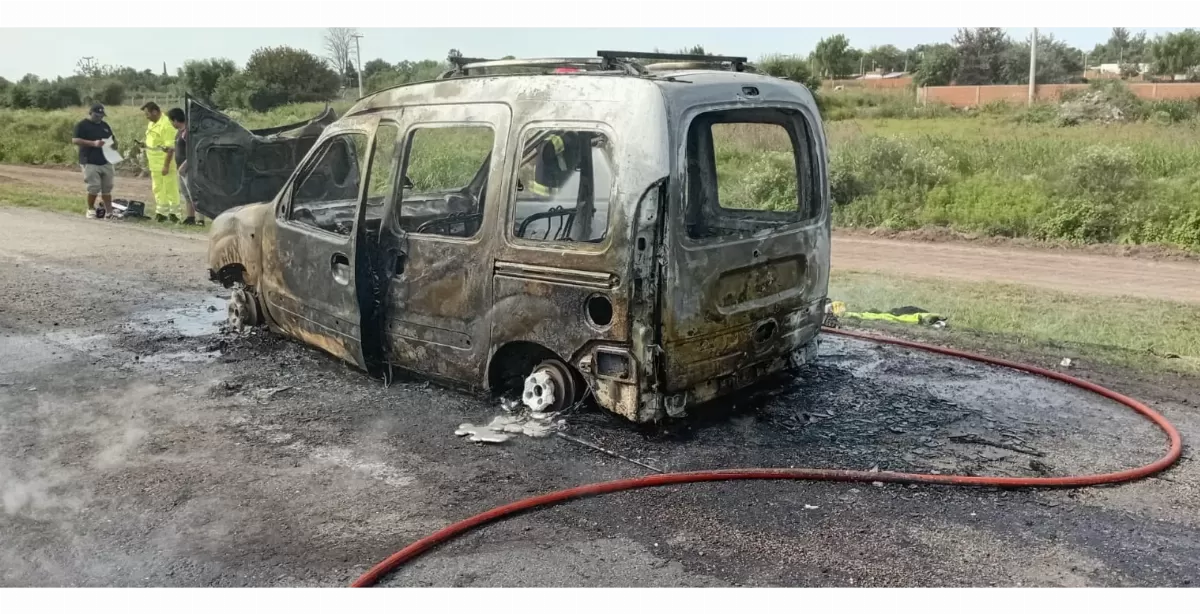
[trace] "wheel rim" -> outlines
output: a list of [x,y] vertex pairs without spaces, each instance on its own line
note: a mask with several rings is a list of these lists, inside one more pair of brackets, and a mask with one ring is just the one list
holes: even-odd
[[232,294],[227,307],[227,316],[228,322],[233,329],[237,331],[243,331],[246,327],[255,325],[256,321],[256,316],[251,297],[243,289],[237,289]]
[[524,405],[534,412],[552,413],[561,411],[576,401],[576,387],[568,366],[560,360],[553,359],[542,362],[535,367],[525,381],[522,399]]

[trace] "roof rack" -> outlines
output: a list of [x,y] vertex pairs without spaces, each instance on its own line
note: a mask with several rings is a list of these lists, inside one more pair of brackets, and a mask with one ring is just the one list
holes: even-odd
[[[736,72],[753,70],[745,57],[646,52],[607,51],[602,50],[597,52],[595,57],[575,57],[512,59],[492,59],[452,56],[447,59],[453,68],[442,73],[439,79],[468,76],[474,71],[485,71],[489,69],[510,68],[571,69],[575,71],[617,73],[635,76],[646,76],[655,70],[722,66]],[[656,60],[668,62],[644,66],[639,63],[644,60]]]
[[[610,64],[631,63],[638,61],[655,60],[668,63],[663,65],[673,67],[677,64],[689,66],[711,66],[716,65],[723,66],[728,64],[730,69],[735,72],[743,72],[748,66],[746,57],[736,56],[725,56],[694,54],[678,54],[654,52],[640,52],[600,50],[596,54]],[[649,67],[641,67],[644,71]]]

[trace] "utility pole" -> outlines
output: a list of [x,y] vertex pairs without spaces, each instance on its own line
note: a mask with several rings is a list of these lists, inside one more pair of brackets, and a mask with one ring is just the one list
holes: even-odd
[[356,49],[357,74],[359,98],[361,99],[364,95],[363,89],[362,74],[361,51],[359,40],[363,36],[357,33],[352,36],[355,39]]
[[1037,43],[1037,28],[1033,28],[1033,34],[1031,42],[1030,67],[1028,93],[1028,105],[1032,106],[1034,104],[1036,83],[1036,65]]

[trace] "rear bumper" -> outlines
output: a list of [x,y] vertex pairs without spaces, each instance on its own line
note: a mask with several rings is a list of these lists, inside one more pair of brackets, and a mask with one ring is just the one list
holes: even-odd
[[667,395],[663,402],[667,415],[674,417],[682,416],[688,408],[719,399],[763,381],[788,369],[802,366],[811,362],[815,356],[817,338],[820,329],[818,325],[807,324],[794,331],[798,345],[785,353],[774,353],[758,361],[747,364],[732,372],[718,376],[690,387],[683,391]]
[[626,354],[630,366],[627,377],[617,378],[598,376],[595,359],[590,355],[576,364],[592,388],[597,404],[612,412],[638,423],[655,422],[668,417],[683,417],[689,408],[725,397],[766,380],[788,369],[811,363],[816,354],[817,339],[820,331],[820,321],[812,321],[805,316],[802,321],[782,335],[778,345],[771,351],[761,353],[731,368],[681,390],[666,392],[643,390],[637,362],[631,354]]
[[753,320],[743,321],[737,325],[687,338],[664,341],[665,392],[669,395],[692,391],[737,374],[752,366],[771,363],[780,358],[786,358],[810,341],[816,334],[823,320],[824,297],[819,297],[785,310],[765,314]]

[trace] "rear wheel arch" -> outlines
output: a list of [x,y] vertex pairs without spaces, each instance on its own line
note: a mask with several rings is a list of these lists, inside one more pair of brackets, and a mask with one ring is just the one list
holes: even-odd
[[236,282],[252,287],[257,286],[261,275],[261,246],[256,232],[248,234],[235,226],[232,232],[211,236],[209,252],[209,268],[212,272],[213,278],[224,286],[229,287]]
[[501,393],[513,388],[518,388],[531,369],[543,360],[559,358],[555,352],[535,342],[523,341],[510,341],[497,348],[492,354],[487,366],[487,388],[494,393]]
[[[590,389],[578,369],[551,350],[535,342],[523,341],[513,341],[500,346],[493,354],[488,363],[487,372],[488,389],[494,395],[525,392],[526,398],[530,389],[529,379],[550,373],[550,381],[556,382],[553,387],[558,395],[566,395],[555,401],[554,410],[559,411],[572,404],[584,399]],[[535,407],[536,412],[543,410]],[[525,402],[530,403],[527,397]]]
[[246,268],[241,262],[234,262],[223,266],[214,272],[214,280],[226,288],[231,288],[236,284],[245,285],[249,285],[246,280]]

